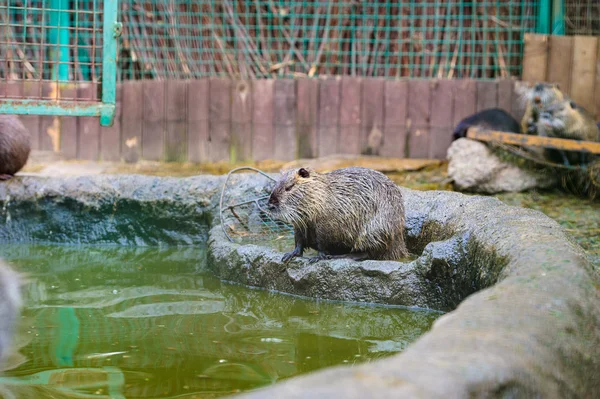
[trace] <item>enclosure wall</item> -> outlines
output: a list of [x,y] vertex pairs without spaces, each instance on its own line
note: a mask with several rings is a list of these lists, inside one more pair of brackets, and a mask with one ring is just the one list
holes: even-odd
[[520,113],[513,80],[486,81],[466,80],[389,80],[381,78],[359,78],[345,77],[325,79],[267,79],[244,81],[216,78],[159,81],[155,80],[122,82],[117,87],[117,112],[114,127],[101,129],[93,118],[61,118],[60,126],[56,126],[53,117],[37,116],[22,117],[34,138],[34,149],[53,150],[52,132],[60,128],[59,150],[68,158],[112,160],[133,159],[203,162],[276,159],[285,160],[334,154],[378,154],[384,156],[420,158],[445,158],[454,126],[464,117],[476,111],[497,106],[509,110],[518,118]]

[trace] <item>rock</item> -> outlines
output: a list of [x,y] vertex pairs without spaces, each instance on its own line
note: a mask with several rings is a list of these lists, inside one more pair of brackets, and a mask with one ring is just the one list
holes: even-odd
[[453,142],[448,150],[448,175],[454,181],[454,185],[457,190],[462,191],[493,194],[503,192],[519,192],[537,188],[549,188],[557,184],[554,176],[529,171],[503,161],[496,155],[492,153],[486,144],[466,138],[462,138]]
[[283,165],[282,169],[286,169],[302,167],[310,167],[320,172],[328,172],[334,170],[351,166],[358,166],[370,168],[385,173],[409,171],[417,171],[430,166],[440,166],[443,161],[427,159],[390,158],[375,156],[343,155],[333,155],[314,159],[302,159],[290,162]]
[[[557,223],[538,211],[508,206],[493,198],[438,191],[421,192],[403,189],[407,212],[407,244],[419,257],[410,262],[392,262],[336,260],[309,265],[301,258],[287,266],[280,263],[283,250],[225,241],[218,225],[218,201],[224,177],[166,178],[98,175],[91,176],[47,178],[19,177],[0,185],[0,238],[4,240],[103,243],[107,242],[144,245],[201,243],[206,237],[207,224],[212,224],[209,241],[210,268],[222,278],[249,285],[318,297],[334,297],[346,300],[416,305],[451,311],[437,320],[430,330],[400,354],[361,365],[332,368],[281,382],[268,388],[247,393],[246,397],[362,398],[367,397],[597,397],[600,390],[600,278],[583,251]],[[236,195],[260,191],[254,174],[234,176]]]

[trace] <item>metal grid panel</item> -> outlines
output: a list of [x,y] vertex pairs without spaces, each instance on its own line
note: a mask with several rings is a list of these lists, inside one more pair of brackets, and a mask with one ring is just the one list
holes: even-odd
[[[11,83],[12,89],[1,92],[0,98],[57,99],[75,101],[100,101],[99,89],[102,64],[102,34],[103,0],[11,0],[8,5],[0,5],[0,84]],[[71,90],[60,91],[55,89],[57,83],[71,84]],[[86,90],[77,90],[81,84],[85,84]],[[14,85],[22,85],[21,90]]]
[[600,35],[600,2],[597,0],[566,0],[565,3],[566,12],[565,19],[565,30],[568,35],[591,35],[596,36]]
[[200,2],[189,0],[123,0],[121,9],[125,32],[121,51],[120,70],[122,79],[140,79],[195,78],[209,76],[226,76],[244,78],[344,75],[389,77],[490,78],[520,76],[523,33],[534,31],[537,1],[531,0],[512,2],[508,0],[490,1],[401,1],[387,0],[358,2],[353,0],[278,0],[212,0]]

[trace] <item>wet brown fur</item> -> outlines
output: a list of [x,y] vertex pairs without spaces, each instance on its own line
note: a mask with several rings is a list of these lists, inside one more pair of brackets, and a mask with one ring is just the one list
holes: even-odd
[[284,172],[274,188],[269,200],[269,208],[274,218],[294,225],[296,249],[283,257],[284,263],[296,256],[302,256],[306,247],[319,251],[318,257],[311,258],[311,262],[334,257],[351,257],[358,259],[398,260],[407,256],[404,234],[405,211],[403,198],[400,189],[384,174],[370,169],[358,167],[350,167],[322,174],[308,168],[295,169]]
[[13,176],[26,164],[31,150],[30,143],[30,135],[17,116],[13,115],[0,115],[0,176],[4,175],[6,179]]

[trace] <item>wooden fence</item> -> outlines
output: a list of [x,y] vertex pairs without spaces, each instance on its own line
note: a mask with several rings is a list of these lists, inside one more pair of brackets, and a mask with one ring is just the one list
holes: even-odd
[[[394,80],[344,77],[324,79],[290,79],[239,81],[215,78],[194,80],[144,81],[128,81],[118,85],[116,121],[111,128],[101,128],[97,119],[86,117],[65,117],[29,116],[22,117],[32,134],[34,149],[59,151],[68,158],[116,161],[124,159],[131,162],[137,159],[200,162],[262,160],[266,159],[289,160],[339,154],[373,154],[392,157],[429,158],[443,159],[450,144],[453,127],[464,117],[482,109],[494,107],[504,108],[519,119],[521,115],[512,80],[487,81],[465,80]],[[74,93],[90,98],[89,88],[79,87]],[[0,89],[24,92],[22,84]]]
[[539,82],[543,81],[558,83],[562,91],[597,117],[600,117],[600,38],[596,36],[565,36],[530,34],[525,34],[525,41],[522,80],[530,82]]

